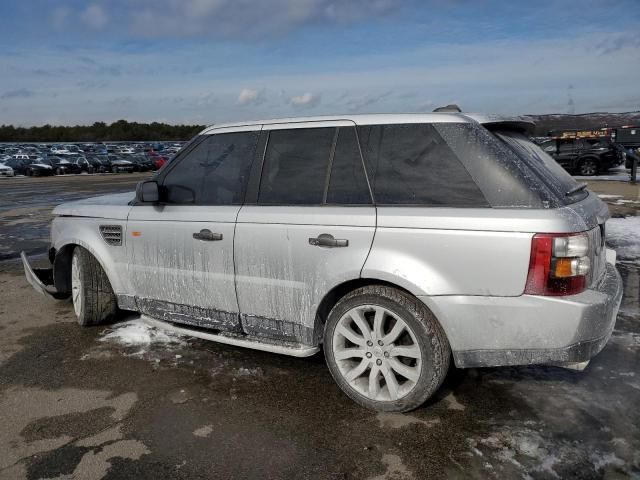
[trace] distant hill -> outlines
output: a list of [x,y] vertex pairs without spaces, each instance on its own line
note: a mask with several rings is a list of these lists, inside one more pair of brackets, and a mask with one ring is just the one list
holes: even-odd
[[534,135],[539,136],[545,136],[550,130],[567,129],[595,129],[605,127],[616,127],[626,125],[640,125],[640,110],[635,112],[615,113],[597,112],[581,114],[559,114],[529,115],[536,123]]

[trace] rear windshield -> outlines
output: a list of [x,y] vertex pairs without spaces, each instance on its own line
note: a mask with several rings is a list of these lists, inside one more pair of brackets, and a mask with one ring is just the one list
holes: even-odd
[[522,133],[511,131],[496,131],[495,134],[499,138],[536,174],[557,197],[561,204],[570,204],[578,202],[585,198],[589,193],[585,190],[579,190],[571,194],[569,192],[574,191],[580,184],[572,177],[551,157],[541,148]]

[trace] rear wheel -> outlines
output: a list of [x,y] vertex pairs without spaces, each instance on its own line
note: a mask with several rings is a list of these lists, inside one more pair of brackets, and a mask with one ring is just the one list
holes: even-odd
[[76,247],[73,253],[71,267],[71,276],[72,298],[74,310],[80,325],[86,326],[103,324],[113,320],[117,313],[117,302],[109,281],[99,262],[85,249],[81,247]]
[[338,302],[329,315],[324,334],[324,351],[326,360],[332,375],[339,386],[349,397],[364,407],[378,411],[405,412],[419,407],[439,388],[448,370],[451,352],[445,335],[437,320],[421,301],[404,292],[387,286],[367,286],[350,293]]
[[595,159],[591,158],[587,158],[582,160],[579,166],[579,171],[580,175],[587,176],[592,176],[597,174],[598,170],[598,165]]

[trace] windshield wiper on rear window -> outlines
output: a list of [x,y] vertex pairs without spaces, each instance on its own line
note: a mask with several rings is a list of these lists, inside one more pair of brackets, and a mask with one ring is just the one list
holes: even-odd
[[570,196],[583,190],[588,186],[586,183],[584,183],[577,186],[565,193],[566,196]]

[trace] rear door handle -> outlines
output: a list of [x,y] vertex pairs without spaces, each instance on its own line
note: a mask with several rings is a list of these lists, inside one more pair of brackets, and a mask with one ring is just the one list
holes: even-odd
[[328,234],[322,234],[317,237],[308,239],[310,245],[316,246],[327,247],[348,247],[349,243],[348,239],[335,239],[332,235]]
[[193,233],[193,238],[198,240],[205,241],[218,241],[223,239],[223,234],[219,233],[214,233],[207,229],[203,229],[199,232]]

